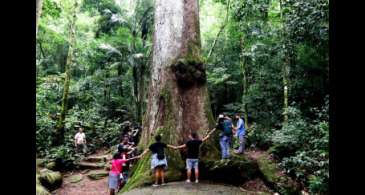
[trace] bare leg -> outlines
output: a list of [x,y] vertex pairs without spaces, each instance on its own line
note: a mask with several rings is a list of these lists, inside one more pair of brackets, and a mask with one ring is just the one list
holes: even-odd
[[164,168],[160,168],[161,173],[160,171],[161,179],[161,183],[164,184],[165,182],[165,177]]
[[159,168],[155,168],[155,183],[157,186],[159,178],[160,177]]
[[191,176],[191,169],[187,169],[187,180],[190,181],[192,180],[190,180]]
[[115,190],[114,189],[110,189],[110,195],[114,195],[115,194]]
[[195,170],[195,182],[198,183],[199,175],[199,170],[197,167]]

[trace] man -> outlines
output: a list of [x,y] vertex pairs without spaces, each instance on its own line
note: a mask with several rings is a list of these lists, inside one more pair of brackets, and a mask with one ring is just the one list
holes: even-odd
[[220,115],[218,120],[218,124],[216,128],[220,129],[222,131],[220,134],[220,141],[219,141],[221,149],[222,155],[222,159],[228,159],[230,156],[229,148],[230,148],[232,136],[232,127],[233,129],[232,121],[228,116],[226,113],[223,118],[223,115]]
[[245,145],[245,125],[243,119],[239,116],[241,115],[237,113],[235,116],[235,117],[237,120],[237,124],[234,130],[236,134],[236,136],[239,141],[239,146],[238,150],[235,151],[236,154],[242,154],[244,153]]
[[82,131],[85,130],[81,127],[79,127],[79,132],[75,135],[74,139],[74,143],[76,148],[76,152],[79,153],[86,153],[86,137],[84,132]]
[[215,130],[214,128],[206,137],[201,140],[198,137],[197,133],[193,132],[189,135],[189,140],[184,144],[180,146],[174,147],[177,149],[187,147],[187,155],[186,164],[187,174],[187,178],[186,182],[190,183],[191,182],[190,177],[191,179],[191,169],[194,168],[195,176],[195,183],[197,183],[199,182],[198,177],[199,179],[199,171],[198,167],[199,159],[199,149],[201,144],[209,138],[210,134],[214,132]]

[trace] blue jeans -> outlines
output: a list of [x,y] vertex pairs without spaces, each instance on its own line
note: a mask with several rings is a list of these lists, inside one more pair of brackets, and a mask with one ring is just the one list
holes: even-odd
[[239,147],[237,151],[239,153],[244,153],[245,145],[245,134],[239,134],[237,135],[239,142]]
[[229,151],[231,139],[231,137],[227,136],[225,136],[225,135],[221,137],[220,140],[220,144],[222,155],[222,159],[229,158],[230,154]]

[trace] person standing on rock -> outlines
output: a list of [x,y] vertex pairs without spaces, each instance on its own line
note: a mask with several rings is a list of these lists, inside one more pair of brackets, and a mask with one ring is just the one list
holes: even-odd
[[114,195],[116,190],[121,189],[118,187],[122,186],[119,184],[121,183],[120,176],[123,170],[123,164],[126,163],[131,160],[136,159],[141,157],[142,156],[137,156],[132,158],[126,159],[121,159],[121,154],[119,153],[115,153],[111,162],[111,168],[109,174],[108,182],[110,191],[110,195]]
[[151,168],[154,172],[155,176],[155,182],[153,185],[153,187],[159,186],[159,179],[161,179],[161,185],[165,185],[165,171],[167,168],[167,163],[166,156],[164,150],[164,149],[168,147],[174,149],[175,149],[175,146],[174,146],[161,142],[161,135],[157,135],[156,134],[155,139],[156,142],[150,145],[149,148],[144,151],[140,156],[146,155],[145,154],[149,151],[151,151],[152,155],[151,162]]
[[75,135],[74,140],[74,144],[76,148],[76,152],[79,153],[86,153],[86,137],[84,132],[82,131],[85,130],[81,127],[79,127],[79,132]]
[[218,123],[216,128],[221,130],[222,131],[220,134],[220,141],[219,141],[221,149],[222,157],[222,159],[228,159],[230,156],[229,148],[230,148],[232,137],[232,127],[233,129],[232,120],[228,117],[229,116],[225,114],[223,117],[223,115],[219,115]]
[[207,136],[200,140],[197,134],[198,133],[192,132],[189,136],[190,140],[189,140],[184,144],[180,146],[176,146],[175,149],[187,148],[187,155],[186,164],[187,174],[187,178],[186,182],[190,183],[191,181],[191,172],[192,168],[194,168],[195,176],[195,183],[199,183],[199,170],[198,166],[199,160],[199,153],[200,145],[209,138],[211,133],[212,134],[215,130],[214,128]]
[[241,115],[237,113],[235,116],[237,120],[237,124],[235,128],[234,127],[235,135],[239,141],[239,146],[238,150],[235,151],[236,154],[242,154],[244,153],[245,145],[245,125],[243,119],[239,116]]

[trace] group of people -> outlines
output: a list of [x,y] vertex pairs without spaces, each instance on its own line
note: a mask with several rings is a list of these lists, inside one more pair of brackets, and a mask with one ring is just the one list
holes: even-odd
[[226,114],[220,114],[218,118],[218,122],[216,128],[221,130],[219,144],[220,142],[221,151],[221,155],[222,159],[226,159],[230,158],[230,148],[232,148],[233,147],[232,140],[234,137],[238,141],[239,145],[238,149],[233,152],[237,154],[242,154],[244,153],[245,145],[245,136],[246,132],[244,120],[241,118],[240,114],[236,113],[235,117],[237,121],[236,126],[234,126],[231,118]]
[[244,154],[245,136],[245,130],[246,132],[244,121],[239,114],[234,115],[237,120],[236,125],[233,125],[233,120],[227,115],[219,115],[217,124],[215,128],[209,132],[207,134],[204,138],[200,139],[197,133],[190,131],[189,139],[184,145],[176,146],[164,143],[160,140],[162,139],[161,135],[155,135],[155,143],[152,144],[139,155],[133,156],[132,154],[136,151],[134,146],[129,142],[128,137],[123,138],[118,146],[118,152],[113,157],[111,162],[112,166],[109,176],[109,182],[110,194],[112,195],[126,183],[128,176],[129,163],[136,159],[141,158],[149,152],[151,152],[151,170],[153,171],[155,179],[153,186],[165,185],[165,172],[168,166],[167,159],[164,150],[167,148],[176,150],[186,148],[187,150],[186,168],[187,174],[187,178],[186,182],[190,183],[191,181],[192,169],[194,169],[195,183],[199,183],[199,159],[200,145],[208,139],[215,130],[220,130],[219,138],[220,148],[221,146],[222,159],[226,159],[230,158],[230,148],[232,148],[232,139],[235,138],[239,141],[239,145],[238,149],[234,151],[237,154]]

